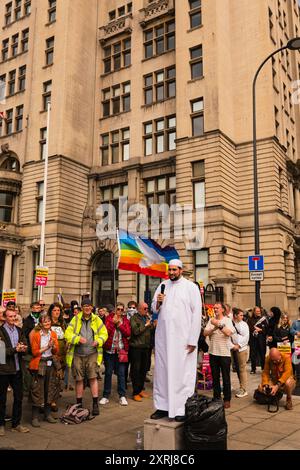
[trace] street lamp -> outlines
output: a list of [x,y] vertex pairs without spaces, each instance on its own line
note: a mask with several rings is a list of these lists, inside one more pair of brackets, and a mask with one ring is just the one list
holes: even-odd
[[[252,90],[253,106],[253,177],[254,199],[254,224],[255,246],[255,255],[260,255],[259,223],[259,212],[258,189],[257,161],[257,157],[256,114],[256,82],[259,74],[266,62],[279,52],[286,49],[293,50],[300,50],[300,37],[290,39],[286,45],[276,50],[267,57],[261,64],[257,70],[254,77]],[[260,281],[255,281],[255,305],[261,307],[260,288]]]

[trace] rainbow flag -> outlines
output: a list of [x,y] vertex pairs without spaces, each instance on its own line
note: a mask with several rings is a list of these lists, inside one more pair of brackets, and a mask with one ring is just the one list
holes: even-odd
[[168,262],[173,259],[179,259],[179,255],[175,248],[168,246],[164,248],[151,239],[136,235],[121,229],[118,232],[119,257],[118,264],[118,269],[136,272],[155,277],[167,279],[168,277]]

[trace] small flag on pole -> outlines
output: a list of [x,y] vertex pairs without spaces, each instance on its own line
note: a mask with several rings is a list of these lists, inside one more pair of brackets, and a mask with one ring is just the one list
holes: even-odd
[[0,111],[0,118],[6,121],[7,119],[5,113],[6,112]]
[[118,232],[119,258],[118,263],[118,269],[141,273],[145,275],[168,279],[168,262],[173,259],[179,259],[179,255],[174,247],[168,246],[163,248],[152,239],[143,237],[120,229]]

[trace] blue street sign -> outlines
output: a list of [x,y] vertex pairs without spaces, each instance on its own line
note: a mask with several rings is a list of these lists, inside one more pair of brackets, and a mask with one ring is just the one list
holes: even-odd
[[264,257],[261,255],[254,255],[248,257],[248,267],[249,271],[263,271],[264,269]]

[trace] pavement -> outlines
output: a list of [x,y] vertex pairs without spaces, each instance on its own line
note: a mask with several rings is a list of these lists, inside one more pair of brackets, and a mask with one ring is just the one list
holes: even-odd
[[[128,406],[120,406],[118,402],[118,396],[116,392],[116,381],[114,376],[113,383],[113,393],[108,404],[100,407],[100,415],[93,420],[77,425],[52,424],[41,421],[41,428],[34,428],[30,425],[31,417],[31,408],[26,397],[23,402],[23,417],[22,424],[30,427],[30,433],[24,434],[10,432],[10,423],[6,424],[5,436],[0,438],[0,449],[33,450],[103,450],[108,452],[114,450],[135,450],[137,431],[143,431],[143,421],[149,417],[153,410],[152,393],[152,383],[146,383],[146,389],[151,396],[141,402],[135,402],[130,398],[131,390],[130,384],[128,391]],[[279,412],[273,414],[268,412],[266,406],[256,404],[253,400],[253,393],[261,378],[260,370],[254,375],[248,375],[248,396],[243,398],[235,398],[233,393],[231,408],[225,411],[228,425],[228,450],[300,450],[300,396],[293,397],[294,408],[290,411],[284,410],[285,396],[280,402]],[[60,411],[55,416],[60,416],[67,405],[75,402],[75,391],[64,391],[59,402]],[[86,388],[84,398],[84,406],[91,407],[90,389]],[[232,387],[235,391],[239,388],[236,374],[232,372]],[[11,411],[12,392],[8,392],[8,412]],[[199,392],[212,397],[212,391],[201,392]],[[102,391],[103,379],[100,383],[100,391]]]

